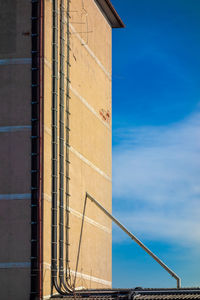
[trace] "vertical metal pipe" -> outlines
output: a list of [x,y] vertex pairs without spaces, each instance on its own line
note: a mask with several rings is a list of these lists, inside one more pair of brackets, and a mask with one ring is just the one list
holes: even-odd
[[65,58],[65,49],[64,26],[64,0],[60,0],[60,119],[59,123],[60,127],[59,146],[60,153],[59,154],[59,162],[60,190],[59,215],[60,219],[59,230],[60,235],[59,244],[59,276],[62,288],[68,292],[73,291],[69,283],[65,280],[64,275],[64,221],[65,223],[64,216],[64,170],[64,150],[65,144],[64,136],[65,138],[64,129],[64,110],[65,106],[64,104],[64,100],[65,86],[64,88],[65,80],[65,74],[64,70]]
[[43,215],[43,205],[42,201],[43,185],[43,109],[44,87],[44,66],[43,62],[44,54],[44,19],[44,4],[43,0],[41,0],[40,3],[40,31],[39,40],[40,46],[39,67],[40,70],[39,74],[40,78],[39,87],[39,100],[40,104],[39,113],[39,181],[38,214],[38,235],[39,239],[38,244],[38,257],[39,279],[38,277],[39,284],[38,282],[39,288],[39,299],[42,299],[42,287],[43,281],[42,283],[43,274],[42,261],[43,239],[42,235],[43,227],[42,221]]
[[[64,220],[64,163],[64,109],[65,105],[64,104],[64,94],[65,90],[64,85],[65,79],[64,66],[65,50],[64,27],[64,1],[62,0],[60,2],[60,122],[59,120],[60,127],[59,148],[60,152],[59,154],[60,162],[59,166],[60,184],[60,190],[59,215],[60,219],[59,230],[60,235],[59,244],[59,276],[62,288],[67,292],[72,292],[73,290],[68,280],[67,275],[64,279],[64,222],[67,223],[67,220]],[[66,269],[68,269],[68,259],[66,265]],[[66,175],[68,181],[68,174],[67,176]],[[67,3],[69,4],[69,0]],[[67,253],[67,246],[66,251]],[[67,9],[68,12],[68,6]]]
[[60,99],[59,122],[59,192],[59,285],[57,276],[58,272],[57,260],[58,258],[57,252],[58,228],[57,194],[58,176],[58,159],[57,154],[58,150],[57,143],[57,135],[58,125],[57,114],[58,103],[57,99],[58,93],[58,5],[57,0],[53,0],[53,40],[52,55],[53,53],[52,62],[53,66],[52,83],[52,284],[60,294],[65,295],[72,291],[68,285],[64,278],[64,265],[63,261],[64,255],[64,45],[64,27],[63,4],[63,0],[60,1]]
[[52,49],[52,106],[52,285],[60,292],[57,281],[57,104],[58,82],[58,15],[57,0],[53,0],[53,33],[52,40],[53,38]]
[[64,29],[63,6],[63,0],[60,0],[60,103],[59,118],[60,116],[59,123],[59,179],[60,177],[59,184],[59,200],[60,198],[59,205],[59,277],[61,282],[63,281],[64,273],[64,265],[63,261],[64,253],[64,229],[63,231],[64,225],[64,170],[64,75],[65,77],[64,70]]
[[66,13],[67,25],[66,23],[67,29],[66,27],[67,33],[66,31],[67,39],[67,57],[66,64],[67,62],[66,69],[67,74],[66,79],[66,212],[65,216],[66,222],[66,226],[65,230],[66,234],[66,277],[67,283],[70,279],[69,260],[69,228],[69,196],[70,198],[69,189],[69,182],[70,178],[69,173],[69,167],[70,163],[69,158],[69,134],[70,130],[69,125],[69,118],[70,114],[69,109],[69,105],[70,95],[69,96],[70,87],[70,37],[69,23],[70,19],[70,0],[67,0],[67,9]]

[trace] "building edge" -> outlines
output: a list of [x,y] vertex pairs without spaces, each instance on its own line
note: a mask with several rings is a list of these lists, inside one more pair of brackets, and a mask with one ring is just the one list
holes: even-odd
[[43,204],[42,202],[43,188],[43,117],[44,80],[43,76],[44,64],[43,66],[44,56],[44,1],[42,0],[38,1],[32,0],[32,44],[32,94],[31,105],[32,109],[31,118],[32,127],[31,138],[31,201],[31,285],[30,298],[31,300],[42,299],[43,295],[43,289],[42,276],[43,272],[42,268],[43,244],[43,226],[42,222],[43,218]]

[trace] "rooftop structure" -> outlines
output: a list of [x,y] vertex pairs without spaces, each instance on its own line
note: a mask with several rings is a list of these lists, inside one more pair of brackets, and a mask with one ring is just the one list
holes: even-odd
[[[124,299],[131,300],[181,300],[185,299],[188,300],[193,300],[200,299],[200,288],[192,288],[170,289],[144,289],[140,287],[132,289],[114,289],[111,291],[102,290],[100,291],[86,291],[82,293],[77,294],[75,299],[106,300],[113,300],[117,299],[120,300]],[[70,300],[74,299],[74,297],[70,296],[63,299]],[[52,300],[61,300],[57,297],[53,297]]]

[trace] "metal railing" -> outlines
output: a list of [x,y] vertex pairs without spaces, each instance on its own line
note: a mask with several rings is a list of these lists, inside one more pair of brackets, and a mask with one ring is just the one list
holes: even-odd
[[[107,210],[95,199],[90,195],[91,194],[86,193],[84,206],[83,213],[82,224],[81,228],[81,232],[79,241],[79,245],[77,258],[76,271],[77,273],[78,267],[79,255],[82,237],[82,234],[84,221],[86,206],[87,198],[89,199],[107,215],[114,223],[118,226],[134,241],[146,252],[159,264],[174,278],[176,279],[177,283],[177,287],[178,289],[181,288],[181,278],[173,271],[160,259],[148,248],[134,235],[123,225]],[[75,276],[75,282],[76,280],[76,274]]]

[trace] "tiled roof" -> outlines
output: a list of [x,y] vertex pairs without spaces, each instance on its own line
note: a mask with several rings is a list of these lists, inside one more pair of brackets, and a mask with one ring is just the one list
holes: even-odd
[[171,289],[147,289],[137,288],[135,289],[124,289],[102,290],[95,290],[81,291],[77,292],[73,297],[73,295],[56,297],[52,298],[55,300],[59,300],[62,298],[68,300],[80,299],[89,300],[146,300],[169,300],[167,299],[179,300],[183,299],[190,300],[200,299],[200,288],[193,288]]
[[198,288],[184,288],[180,289],[139,289],[136,293],[136,294],[133,298],[133,299],[142,300],[163,300],[172,299],[176,300],[183,299],[200,299],[200,289]]
[[142,300],[166,300],[171,299],[175,300],[188,299],[186,300],[200,299],[200,294],[198,295],[184,294],[180,294],[176,295],[170,294],[172,295],[139,295],[134,297],[133,299]]
[[160,290],[153,291],[152,289],[152,291],[148,293],[148,291],[139,292],[131,299],[144,300],[166,300],[171,299],[175,300],[188,299],[186,300],[200,299],[200,291],[194,292],[191,290],[185,290],[175,291],[165,290],[159,291]]

